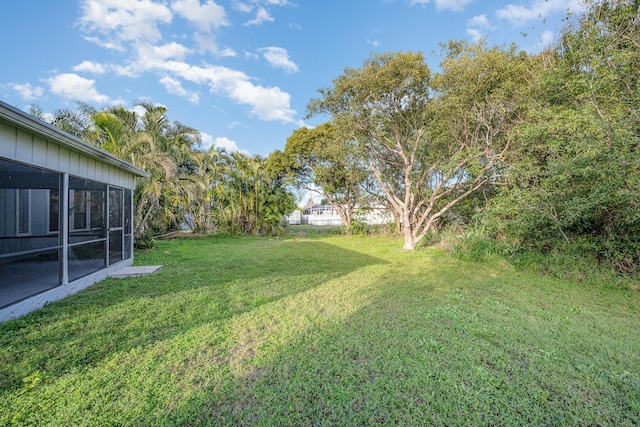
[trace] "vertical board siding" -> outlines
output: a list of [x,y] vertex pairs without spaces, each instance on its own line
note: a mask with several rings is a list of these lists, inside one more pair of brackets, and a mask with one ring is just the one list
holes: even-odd
[[[34,249],[34,245],[39,249],[46,246],[56,246],[62,242],[62,285],[14,303],[0,310],[0,321],[18,317],[43,306],[48,302],[63,298],[107,277],[111,273],[125,266],[132,265],[133,261],[132,257],[72,282],[68,282],[68,258],[69,226],[68,222],[69,196],[68,187],[70,175],[128,189],[134,190],[136,174],[119,166],[118,162],[83,148],[52,132],[32,129],[25,122],[2,119],[0,123],[0,157],[56,172],[62,175],[62,190],[60,194],[61,222],[61,229],[57,232],[49,233],[49,224],[50,194],[48,189],[31,188],[30,231],[32,235],[29,239],[15,238],[0,239],[0,252],[8,256],[9,263],[13,261],[17,252]],[[0,237],[16,237],[17,213],[17,189],[0,189]]]
[[47,151],[46,168],[54,170],[59,171],[59,167],[60,147],[56,144],[48,142],[47,145]]
[[104,181],[106,176],[105,170],[108,168],[106,164],[102,163],[98,163],[96,168],[97,172],[97,178],[102,181]]
[[62,173],[66,173],[82,178],[90,179],[121,187],[133,189],[135,185],[135,176],[131,173],[115,166],[60,145],[55,141],[49,140],[6,123],[0,121],[0,156],[9,159]]
[[34,135],[32,149],[33,149],[32,160],[32,164],[42,167],[46,167],[47,163],[47,148],[48,144],[46,140]]
[[69,150],[65,147],[59,147],[58,160],[58,169],[60,172],[67,173],[69,172]]
[[78,166],[78,174],[81,176],[85,177],[89,177],[89,166],[88,168],[89,159],[88,157],[81,155],[79,155]]
[[14,159],[16,155],[16,128],[0,121],[0,156],[12,159]]
[[69,156],[68,173],[69,173],[76,176],[81,176],[80,173],[80,168],[79,164],[80,154],[77,152],[69,150],[68,155]]
[[91,159],[87,158],[87,177],[91,179],[96,181],[100,180],[97,176],[97,163],[95,159]]
[[17,132],[16,160],[26,163],[32,164],[33,154],[33,134],[23,131],[19,129]]

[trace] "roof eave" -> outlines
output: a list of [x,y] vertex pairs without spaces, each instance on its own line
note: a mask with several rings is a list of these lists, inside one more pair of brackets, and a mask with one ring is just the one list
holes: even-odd
[[51,125],[5,103],[0,100],[0,118],[20,127],[26,129],[43,137],[54,141],[75,150],[120,168],[140,177],[150,178],[151,174],[113,155]]

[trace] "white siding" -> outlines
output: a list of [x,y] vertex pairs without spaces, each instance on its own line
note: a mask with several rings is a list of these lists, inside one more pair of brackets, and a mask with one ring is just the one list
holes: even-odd
[[47,141],[37,136],[33,137],[33,146],[32,163],[40,165],[46,165],[47,161]]
[[82,177],[84,177],[80,174],[80,170],[79,163],[80,155],[78,152],[70,150],[68,153],[69,158],[68,167],[68,173],[75,176]]
[[65,147],[59,145],[54,141],[48,140],[0,121],[0,156],[9,159],[63,173],[68,173],[74,176],[98,181],[122,187],[134,189],[135,178],[133,174],[119,168]]
[[59,164],[60,154],[60,147],[56,144],[52,144],[46,143],[46,161],[42,166],[49,169],[58,171],[60,166]]
[[22,130],[17,130],[16,152],[16,156],[15,160],[17,160],[25,163],[32,164],[33,154],[33,134],[26,132]]
[[16,155],[16,128],[0,121],[0,156],[7,158],[14,159]]

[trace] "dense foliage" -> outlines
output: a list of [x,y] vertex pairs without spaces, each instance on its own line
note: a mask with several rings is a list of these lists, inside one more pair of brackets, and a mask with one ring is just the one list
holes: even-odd
[[500,237],[516,248],[531,248],[545,252],[567,250],[590,255],[613,266],[622,272],[640,272],[640,103],[640,21],[638,1],[611,0],[591,3],[589,11],[567,26],[556,47],[539,55],[542,66],[531,87],[531,97],[525,105],[528,113],[512,131],[518,148],[510,153],[507,186],[491,204],[486,220],[495,236]]
[[372,55],[360,69],[346,69],[343,75],[334,80],[332,88],[319,90],[322,96],[309,104],[310,115],[329,114],[339,128],[352,130],[347,141],[355,140],[367,158],[367,163],[394,214],[401,222],[405,249],[413,249],[457,203],[486,185],[499,181],[502,175],[501,164],[510,142],[508,135],[509,126],[517,117],[518,105],[516,101],[525,86],[527,55],[516,55],[515,50],[487,49],[481,44],[451,43],[445,47],[446,55],[441,65],[443,72],[433,75],[420,53],[389,53]]

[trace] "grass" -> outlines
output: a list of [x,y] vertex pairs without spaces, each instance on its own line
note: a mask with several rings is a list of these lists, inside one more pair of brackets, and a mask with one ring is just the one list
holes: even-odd
[[315,236],[281,238],[180,239],[158,242],[156,249],[137,253],[137,264],[164,264],[164,268],[154,276],[108,280],[23,318],[0,324],[0,425],[497,425],[637,425],[640,413],[640,297],[637,291],[604,286],[590,286],[524,273],[499,260],[481,263],[457,260],[432,247],[403,253],[400,242],[380,237]]

